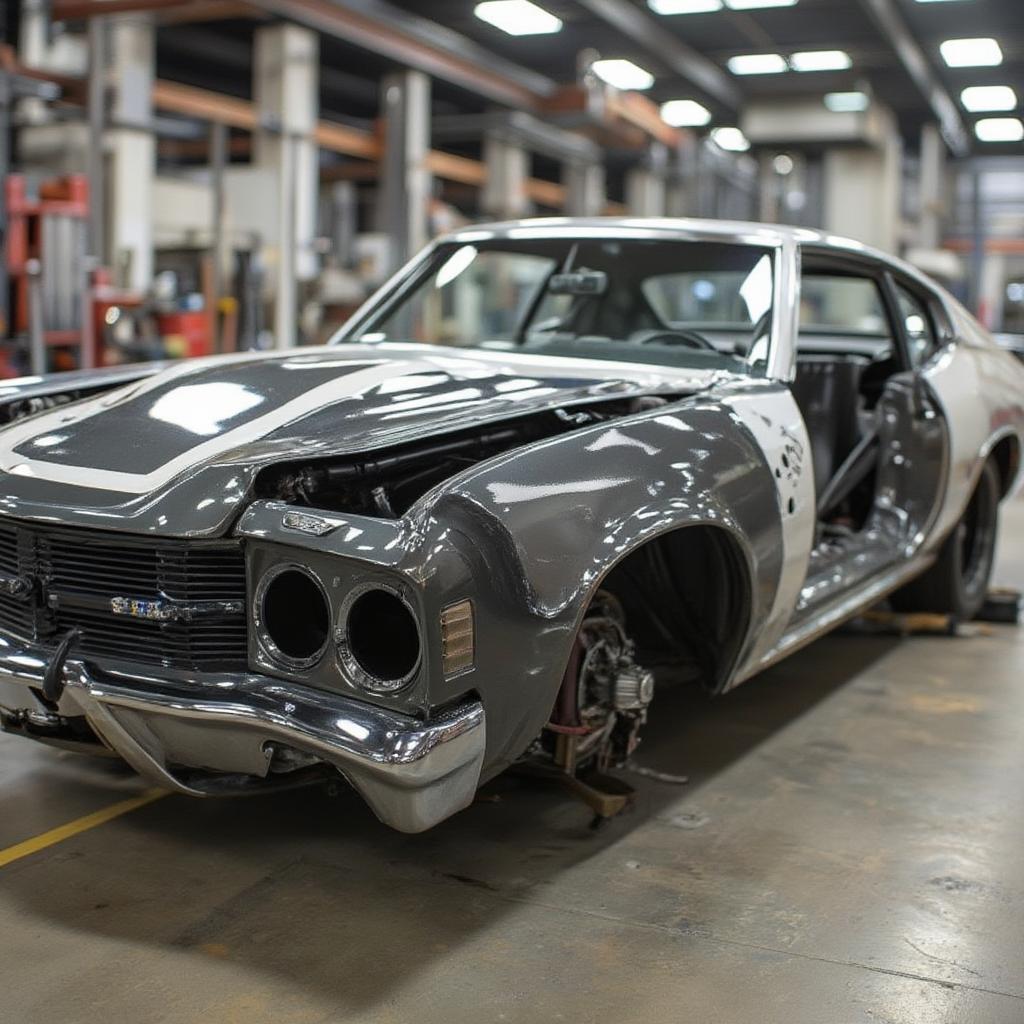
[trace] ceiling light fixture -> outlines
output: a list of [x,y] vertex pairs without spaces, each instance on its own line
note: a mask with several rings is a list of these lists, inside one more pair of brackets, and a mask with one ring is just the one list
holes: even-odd
[[939,45],[940,52],[946,64],[950,67],[996,66],[1002,63],[1003,55],[998,43],[994,38],[965,38],[946,40]]
[[827,93],[824,97],[824,104],[828,110],[838,113],[859,112],[866,110],[869,105],[869,98],[867,94],[861,91],[847,91],[845,92],[835,92]]
[[655,83],[654,75],[627,59],[600,59],[590,65],[591,70],[600,78],[607,83],[620,90],[647,90]]
[[674,127],[703,127],[711,121],[711,114],[709,110],[698,102],[688,99],[678,99],[665,102],[661,107],[661,117],[668,124]]
[[797,0],[725,0],[726,6],[733,10],[750,10],[766,8],[775,8],[796,6]]
[[750,149],[750,143],[738,127],[718,127],[711,132],[711,138],[720,148],[733,152],[744,152]]
[[1024,139],[1024,122],[1017,118],[1007,118],[987,118],[979,120],[975,125],[975,133],[978,139],[985,142],[1016,142]]
[[562,21],[530,0],[487,0],[475,6],[474,13],[479,19],[511,35],[518,36],[556,33],[562,28]]
[[721,10],[723,6],[722,0],[647,0],[649,8],[657,14],[669,16],[671,15],[713,12]]
[[966,110],[971,112],[994,111],[1006,111],[1016,109],[1018,102],[1015,90],[1008,86],[974,86],[963,89],[961,93],[961,100]]
[[788,66],[785,60],[780,54],[769,53],[761,54],[747,54],[734,56],[728,60],[727,65],[730,71],[736,75],[777,74],[788,70]]
[[850,68],[852,64],[851,57],[843,50],[821,50],[819,51],[806,51],[793,53],[790,58],[791,66],[798,72],[811,72],[837,70],[844,70]]

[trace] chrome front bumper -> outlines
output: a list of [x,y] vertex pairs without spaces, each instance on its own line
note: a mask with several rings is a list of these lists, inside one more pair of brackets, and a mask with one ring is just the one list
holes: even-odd
[[[84,717],[100,739],[144,777],[176,791],[203,797],[218,792],[217,779],[229,776],[268,779],[275,751],[299,752],[299,760],[320,761],[338,768],[383,822],[403,832],[421,832],[470,804],[478,786],[485,746],[485,724],[483,706],[474,700],[425,722],[341,696],[253,674],[205,674],[199,679],[103,669],[89,662],[69,658],[64,667],[64,690],[55,713],[62,717]],[[49,653],[0,634],[0,710],[42,722],[55,711],[41,700],[40,691]]]

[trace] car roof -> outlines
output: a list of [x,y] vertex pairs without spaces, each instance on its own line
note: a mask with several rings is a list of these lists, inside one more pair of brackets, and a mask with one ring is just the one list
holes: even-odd
[[855,240],[816,229],[756,222],[657,217],[608,216],[604,217],[556,217],[534,218],[469,225],[454,231],[439,240],[444,242],[467,243],[486,240],[532,236],[599,237],[635,236],[639,233],[690,240],[734,241],[749,244],[812,246],[832,250],[839,254],[869,257],[881,261],[935,290],[936,283],[912,265],[892,255]]

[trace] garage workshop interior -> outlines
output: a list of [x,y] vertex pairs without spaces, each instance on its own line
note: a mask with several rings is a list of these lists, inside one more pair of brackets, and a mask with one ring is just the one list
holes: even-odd
[[9,0],[0,7],[0,1020],[7,1024],[537,1024],[1023,1024],[1024,993],[1024,2],[1012,0]]

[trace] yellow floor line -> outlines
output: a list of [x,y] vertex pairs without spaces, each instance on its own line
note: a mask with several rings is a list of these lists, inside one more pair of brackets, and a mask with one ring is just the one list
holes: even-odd
[[147,791],[139,796],[119,802],[38,835],[0,851],[0,868],[45,849],[151,803],[165,796],[169,795],[169,791],[155,789]]

